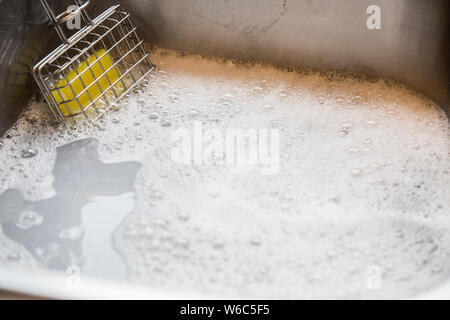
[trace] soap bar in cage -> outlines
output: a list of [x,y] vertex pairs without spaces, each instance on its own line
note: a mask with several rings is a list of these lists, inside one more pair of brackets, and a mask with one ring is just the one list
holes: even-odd
[[[109,89],[111,85],[117,82],[114,86],[114,90],[118,93],[123,92],[124,88],[118,80],[121,75],[117,68],[111,68],[114,64],[113,59],[103,48],[77,65],[75,69],[68,72],[62,79],[58,81],[55,87],[50,90],[64,116],[76,115],[83,112],[86,107],[101,94]],[[109,72],[104,72],[109,69]]]
[[[54,16],[45,0],[41,0],[63,43],[40,61],[33,68],[33,75],[52,112],[56,119],[69,119],[83,115],[85,119],[98,119],[108,110],[137,86],[155,67],[149,59],[149,54],[145,49],[136,31],[137,27],[130,21],[130,15],[119,5],[112,6],[94,19],[86,18],[87,24],[70,37],[65,35],[61,25],[63,21],[59,17],[64,15]],[[84,9],[89,2],[76,1],[82,16],[88,16]],[[69,16],[74,14],[64,13]]]

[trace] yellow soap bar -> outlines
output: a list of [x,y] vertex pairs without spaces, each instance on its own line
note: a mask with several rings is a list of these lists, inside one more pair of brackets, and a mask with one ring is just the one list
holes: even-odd
[[[104,55],[106,51],[103,48],[87,58],[87,64],[84,60],[76,67],[76,71],[72,70],[66,74],[66,77],[58,81],[56,87],[50,90],[61,111],[64,116],[74,115],[83,112],[82,108],[85,108],[103,92],[107,90],[109,86],[119,79],[120,75],[119,71],[114,68],[107,72],[107,76],[102,74],[114,64],[113,60],[109,54]],[[119,82],[114,87],[115,90],[122,91],[122,87]],[[93,83],[97,79],[98,85],[94,84],[86,91],[81,93],[84,89]],[[73,99],[76,99],[69,102],[63,103],[63,101],[68,101]],[[83,71],[89,68],[89,65],[91,70]],[[70,114],[67,109],[69,107]],[[92,72],[96,78],[93,77]],[[99,58],[99,61],[95,61]],[[72,83],[68,85],[71,81]]]

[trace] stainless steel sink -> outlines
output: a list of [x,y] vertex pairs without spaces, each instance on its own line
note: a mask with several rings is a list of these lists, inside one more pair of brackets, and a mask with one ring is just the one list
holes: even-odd
[[[373,12],[368,9],[374,1],[360,0],[303,0],[299,1],[239,0],[218,1],[178,0],[122,0],[122,4],[132,13],[141,33],[148,42],[157,46],[224,58],[262,61],[293,67],[305,67],[328,71],[333,70],[359,74],[365,77],[381,77],[395,80],[408,85],[436,101],[450,117],[450,6],[447,0],[378,0],[377,4],[380,11],[380,29],[369,28],[367,24]],[[0,191],[0,223],[3,215],[13,215],[24,209],[47,213],[50,223],[35,231],[40,234],[31,239],[15,225],[3,225],[3,232],[11,239],[24,245],[30,252],[59,238],[58,233],[68,221],[80,219],[89,196],[124,196],[133,191],[133,186],[140,164],[135,162],[108,164],[101,163],[96,152],[98,141],[84,140],[58,149],[58,156],[53,173],[55,177],[54,188],[59,194],[43,201],[29,201],[23,198],[18,190]],[[34,93],[29,68],[51,47],[56,35],[46,32],[48,24],[37,1],[16,0],[12,1],[0,1],[0,82],[0,137],[12,126]],[[92,270],[93,279],[85,279],[82,288],[77,287],[76,269],[73,275],[64,273],[71,259],[81,259],[81,248],[67,246],[61,243],[59,254],[47,261],[51,269],[64,272],[16,270],[0,270],[0,288],[36,296],[56,298],[93,298],[97,297],[118,298],[204,298],[189,292],[165,292],[100,279],[102,278],[123,279],[126,275],[125,268],[113,253],[105,254],[105,260],[98,254],[98,262],[113,265],[108,270],[111,274],[103,277],[102,270]],[[114,213],[114,203],[109,203],[113,217],[105,217],[110,223],[89,232],[100,236],[113,230],[124,217]],[[449,298],[450,290],[448,286],[429,292],[425,297]],[[113,2],[96,0],[92,10],[99,13]],[[73,187],[83,191],[75,198],[69,197]],[[83,163],[76,171],[67,166],[74,163]],[[61,204],[70,203],[71,211],[64,210]],[[93,246],[91,256],[99,251]],[[90,225],[95,225],[98,221],[91,221]],[[59,3],[63,8],[67,2]]]
[[[377,2],[380,9],[381,29],[368,29],[367,21],[371,15],[366,12],[372,2],[364,0],[349,0],[344,4],[336,0],[298,1],[252,1],[232,0],[226,1],[166,0],[123,0],[123,4],[132,12],[146,40],[158,46],[229,58],[267,61],[292,66],[304,66],[327,70],[340,70],[390,78],[407,84],[436,100],[445,111],[449,113],[449,37],[448,1],[444,0],[381,0]],[[49,47],[48,39],[57,40],[56,34],[44,32],[48,23],[38,3],[22,0],[0,2],[2,7],[1,28],[2,57],[0,61],[2,82],[14,83],[11,67],[23,54],[26,47],[38,43],[35,56],[31,58],[31,62],[43,55],[43,48]],[[26,84],[20,84],[23,94],[9,95],[15,89],[1,91],[0,135],[13,123],[31,95],[32,79],[25,70]],[[111,1],[94,1],[97,12],[110,5]],[[60,8],[69,2],[57,2]]]
[[146,1],[127,0],[123,1],[134,14],[147,40],[159,46],[221,57],[265,61],[294,66],[304,66],[327,70],[340,70],[390,78],[407,84],[433,98],[449,113],[449,53],[448,0],[398,0],[394,1],[382,0],[376,2],[380,9],[381,29],[368,29],[367,21],[371,15],[366,12],[373,1],[359,0],[349,0],[344,3],[336,0],[299,1],[279,0],[248,1],[236,0],[223,1],[169,0],[165,1],[153,0]]

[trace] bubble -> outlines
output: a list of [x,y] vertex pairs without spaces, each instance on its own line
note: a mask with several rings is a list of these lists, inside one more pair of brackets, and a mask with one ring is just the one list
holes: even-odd
[[16,224],[19,228],[24,229],[29,229],[35,226],[39,226],[43,221],[43,217],[36,212],[34,211],[28,210],[24,210],[20,215],[17,224]]
[[225,245],[225,243],[223,239],[221,238],[215,238],[214,240],[213,238],[212,245],[214,249],[222,249]]
[[20,253],[16,252],[9,252],[6,257],[10,261],[18,261],[22,258],[21,257]]
[[70,240],[75,240],[79,239],[83,236],[84,232],[84,229],[81,227],[83,226],[75,226],[68,228],[61,231],[59,235],[59,236],[61,239]]
[[362,170],[360,169],[352,169],[351,171],[351,175],[354,177],[360,177],[362,174]]
[[249,240],[251,241],[249,241],[252,246],[260,246],[262,244],[262,240],[260,236],[254,236]]
[[176,240],[176,244],[177,246],[185,249],[189,248],[190,244],[189,240],[188,240],[184,238],[180,238]]
[[165,119],[162,119],[160,123],[162,127],[170,127],[172,125],[171,122]]
[[186,221],[190,219],[190,217],[189,213],[185,212],[186,211],[182,211],[178,213],[178,218],[183,221]]
[[215,198],[215,199],[220,197],[221,194],[218,192],[210,192],[209,194],[211,198]]
[[368,120],[367,122],[366,120],[366,124],[369,128],[373,128],[377,127],[378,123],[378,121],[374,120]]
[[159,118],[159,113],[153,112],[149,114],[148,118],[151,120],[155,120]]
[[27,149],[21,152],[23,153],[21,154],[22,158],[27,159],[35,157],[38,153],[39,152],[35,149]]
[[187,112],[187,116],[191,118],[196,118],[198,115],[198,111],[196,110],[190,110]]

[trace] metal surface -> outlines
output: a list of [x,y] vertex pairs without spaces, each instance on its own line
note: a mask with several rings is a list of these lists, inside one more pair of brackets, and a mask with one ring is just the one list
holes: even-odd
[[[39,58],[43,49],[50,44],[51,38],[55,36],[53,32],[49,32],[47,25],[48,19],[39,2],[32,0],[5,0],[0,2],[0,137],[14,123],[24,107],[28,102],[33,92],[33,81],[30,70]],[[55,1],[51,1],[52,5],[55,5]]]
[[[305,66],[328,70],[341,70],[391,78],[407,83],[438,101],[449,112],[448,100],[449,84],[448,34],[446,30],[448,5],[446,0],[380,0],[382,30],[370,30],[366,28],[367,8],[373,1],[359,0],[302,0],[256,1],[234,0],[223,1],[177,0],[122,0],[123,4],[135,15],[144,39],[159,46],[218,56],[266,61],[289,65]],[[78,291],[66,288],[67,277],[64,273],[42,272],[42,273],[17,270],[6,272],[0,272],[0,288],[47,297],[67,298],[94,297],[113,295],[137,298],[175,298],[174,293],[154,292],[104,282],[91,284],[88,278],[85,282],[85,287]],[[93,161],[81,157],[91,153],[79,152],[79,144],[61,150],[59,156],[64,160],[57,162],[55,174],[55,188],[69,194],[74,187],[94,194],[105,192],[116,195],[128,190],[116,190],[116,183],[122,186],[124,179],[134,179],[136,168],[120,165],[114,173],[102,174],[104,165],[96,161],[96,154],[92,155]],[[68,243],[58,240],[59,233],[50,233],[45,229],[50,224],[65,227],[58,219],[78,219],[84,213],[80,210],[74,211],[60,210],[56,203],[67,209],[67,201],[80,208],[86,203],[84,193],[78,198],[57,196],[46,201],[27,201],[12,192],[4,194],[0,201],[3,205],[17,204],[16,208],[43,208],[48,215],[38,234],[40,243],[45,248],[49,242],[61,241],[59,259],[49,260],[54,269],[63,271],[72,263],[82,259],[79,248],[83,244],[78,239]],[[8,25],[8,33],[1,36],[2,42],[1,79],[17,73],[11,71],[11,62],[20,57],[29,40],[25,41],[27,32],[33,30],[32,40],[37,40],[48,23],[43,10],[36,8],[41,14],[32,27],[23,17],[15,18],[14,27]],[[14,92],[9,89],[3,91],[0,106],[0,134],[13,123],[30,96],[30,72],[25,72],[28,85],[21,85],[22,90],[15,100],[6,99],[4,94]],[[10,224],[3,227],[10,237],[31,249],[34,245],[22,231]],[[78,169],[70,173],[80,178],[73,185],[63,184],[73,180],[59,173],[68,171],[69,166]],[[433,298],[449,297],[449,286],[429,293]],[[78,54],[88,48],[80,57],[84,59],[91,49],[92,40],[84,45],[79,41]],[[95,0],[90,4],[100,10],[107,9],[111,3]],[[34,0],[14,2],[22,12],[31,3],[40,3]],[[111,222],[107,230],[114,229],[120,219],[113,221],[111,212],[105,212],[109,215],[103,220]],[[94,240],[105,236],[93,228]],[[70,45],[65,44],[60,47],[61,52]],[[74,166],[83,162],[87,168]],[[62,71],[70,68],[59,65]],[[106,260],[104,254],[97,259]],[[193,295],[180,295],[191,299]]]
[[[449,113],[449,65],[447,22],[448,0],[346,0],[304,0],[300,1],[286,0],[261,0],[255,1],[233,0],[224,1],[176,0],[122,0],[128,9],[136,16],[136,22],[144,32],[144,38],[159,46],[224,57],[266,61],[295,66],[304,66],[328,70],[340,70],[390,78],[407,84],[434,99]],[[367,29],[367,8],[375,3],[381,10],[381,30],[371,30]]]
[[[254,59],[290,65],[308,66],[328,70],[342,70],[392,78],[406,83],[434,99],[449,113],[450,109],[449,94],[450,90],[449,37],[448,0],[380,0],[375,3],[381,7],[381,30],[370,30],[366,28],[367,8],[373,2],[366,0],[349,0],[344,2],[336,0],[295,1],[285,0],[274,1],[270,0],[251,1],[235,0],[221,1],[179,0],[120,0],[127,10],[132,12],[145,40],[163,47],[174,48],[199,53],[234,58]],[[51,34],[46,26],[48,21],[38,1],[30,0],[1,1],[0,20],[2,28],[0,35],[2,43],[13,39],[14,45],[1,53],[17,59],[30,39],[37,40],[45,48],[45,40]],[[32,94],[31,75],[25,73],[27,85],[23,87],[23,93],[12,99],[7,94],[12,90],[4,90],[1,95],[0,118],[0,136],[14,122]],[[8,77],[12,60],[2,59],[0,63],[1,67],[0,74],[2,81]],[[111,1],[92,0],[93,11],[98,12],[111,5]],[[59,1],[52,1],[51,7],[61,9],[68,3]],[[31,25],[23,15],[30,11],[34,21]],[[23,48],[17,51],[14,46]]]
[[218,296],[210,294],[200,294],[190,291],[176,290],[150,289],[144,286],[132,285],[122,282],[108,281],[97,278],[81,277],[78,281],[74,281],[64,273],[59,273],[42,270],[35,270],[33,273],[28,270],[12,270],[2,269],[0,275],[0,288],[4,289],[7,293],[7,298],[20,298],[65,299],[109,299],[115,300],[119,299],[130,300],[164,300],[168,299],[179,300],[200,300],[221,299],[233,298],[226,296]]
[[[130,15],[118,5],[111,7],[96,18],[91,20],[85,11],[88,2],[76,1],[78,8],[76,12],[80,12],[86,25],[72,36],[68,38],[60,24],[71,15],[66,12],[56,17],[45,0],[41,0],[44,7],[50,19],[55,26],[61,39],[64,43],[33,67],[33,74],[52,112],[57,119],[71,118],[83,114],[87,120],[93,115],[97,118],[101,116],[119,100],[138,84],[154,67],[149,58],[149,54],[143,49],[143,41],[137,36],[136,29],[130,19]],[[72,78],[68,77],[68,72],[75,72],[76,76]],[[105,59],[111,60],[111,66],[104,65]],[[101,73],[95,72],[95,65],[101,67]],[[83,90],[77,90],[76,84],[81,84]],[[86,64],[86,68],[82,69],[79,67],[82,62]],[[90,99],[86,103],[81,102],[83,97]],[[106,87],[100,84],[107,81]],[[91,81],[86,81],[87,75]],[[113,78],[111,74],[118,76]]]

